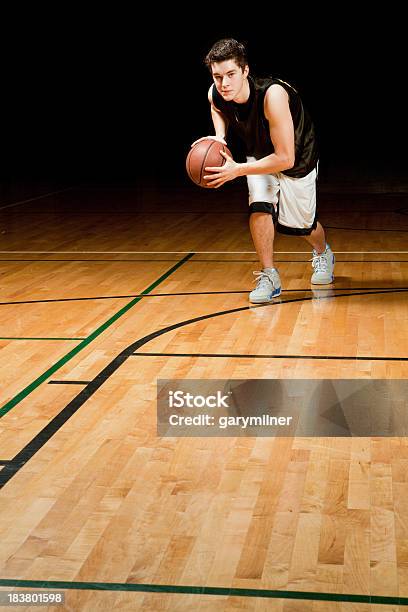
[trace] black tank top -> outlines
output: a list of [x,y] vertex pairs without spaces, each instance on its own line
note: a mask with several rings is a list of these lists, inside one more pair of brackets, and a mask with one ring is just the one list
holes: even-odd
[[279,84],[285,89],[289,96],[289,105],[294,125],[295,145],[295,162],[293,167],[283,172],[285,175],[296,178],[304,177],[315,168],[318,160],[318,151],[313,123],[307,111],[304,107],[297,91],[289,84],[279,79],[270,77],[263,79],[253,79],[249,76],[250,94],[248,101],[243,104],[225,101],[213,85],[212,92],[213,105],[228,119],[228,128],[234,131],[244,144],[247,155],[259,159],[273,153],[274,149],[270,136],[269,125],[264,113],[264,100],[267,89],[274,84]]

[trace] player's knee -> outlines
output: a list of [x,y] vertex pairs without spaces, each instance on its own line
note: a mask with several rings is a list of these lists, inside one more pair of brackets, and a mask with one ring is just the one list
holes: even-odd
[[273,204],[268,202],[254,202],[249,205],[249,215],[256,213],[264,213],[271,214],[274,224],[277,220],[277,214],[275,208]]

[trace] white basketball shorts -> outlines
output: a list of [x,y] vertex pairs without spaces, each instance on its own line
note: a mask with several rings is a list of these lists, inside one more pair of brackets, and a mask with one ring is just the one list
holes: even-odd
[[[304,177],[294,178],[287,176],[282,173],[270,174],[247,175],[247,179],[249,194],[249,204],[265,202],[273,205],[276,213],[278,211],[277,221],[279,230],[284,231],[286,227],[289,233],[310,233],[316,217],[316,189],[317,167]],[[249,163],[257,160],[253,157],[247,157]]]

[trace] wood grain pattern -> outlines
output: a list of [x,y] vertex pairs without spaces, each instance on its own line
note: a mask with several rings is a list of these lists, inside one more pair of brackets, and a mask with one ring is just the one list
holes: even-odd
[[[156,379],[161,378],[406,378],[408,374],[407,293],[352,294],[408,286],[408,255],[339,255],[334,287],[310,289],[310,263],[302,253],[278,257],[292,260],[278,263],[285,291],[277,303],[259,308],[248,308],[247,294],[252,288],[253,255],[197,254],[151,292],[155,294],[198,293],[145,297],[54,373],[48,380],[91,381],[135,340],[175,324],[181,325],[148,341],[139,351],[167,355],[129,357],[0,491],[0,578],[211,586],[408,597],[408,443],[406,438],[160,438],[156,437]],[[84,301],[0,305],[0,337],[86,337],[169,269],[182,255],[127,255],[80,255],[86,261],[68,262],[66,255],[31,256],[35,262],[11,262],[3,253],[0,263],[1,302],[94,298]],[[126,212],[113,218],[84,212],[62,219],[57,210],[22,216],[13,208],[1,212],[8,231],[3,238],[3,250],[198,250],[253,251],[244,216],[203,212],[186,216]],[[394,605],[163,593],[97,592],[68,590],[66,610],[270,610],[278,612],[398,611]],[[0,460],[11,459],[85,387],[78,385],[49,385],[46,380],[0,419]],[[67,353],[74,343],[67,340],[5,340],[0,340],[0,393],[2,406]],[[329,230],[332,250],[405,250],[407,234]],[[380,216],[366,214],[363,208],[346,221],[366,229],[380,222]],[[279,235],[275,250],[308,250],[302,240]],[[77,193],[56,195],[58,205],[75,197],[89,202],[90,194]],[[332,225],[346,223],[335,206],[325,213]],[[232,309],[236,311],[185,325],[187,320]],[[388,223],[398,223],[388,211]],[[342,359],[361,355],[365,360]],[[249,355],[271,355],[258,360]]]

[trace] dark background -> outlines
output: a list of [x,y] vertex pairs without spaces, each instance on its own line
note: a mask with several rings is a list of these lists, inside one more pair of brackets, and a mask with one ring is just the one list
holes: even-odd
[[[144,15],[135,16],[121,8],[95,12],[63,8],[41,15],[36,12],[2,17],[3,67],[1,105],[1,181],[13,181],[48,178],[66,181],[145,181],[186,183],[184,161],[191,141],[212,131],[206,94],[211,81],[203,59],[210,46],[221,37],[231,36],[247,43],[251,73],[261,76],[271,74],[282,77],[297,86],[314,119],[320,143],[322,177],[355,176],[364,171],[368,180],[384,174],[398,181],[406,171],[406,108],[403,19],[401,15],[389,12],[388,16],[373,12],[364,15],[357,21],[350,9],[331,7],[318,14],[308,9],[301,15],[293,5],[284,11],[276,5],[249,13],[232,6],[230,15],[220,15],[216,5],[209,7],[175,5],[164,10],[157,5]],[[203,18],[201,14],[212,11],[214,16]]]

